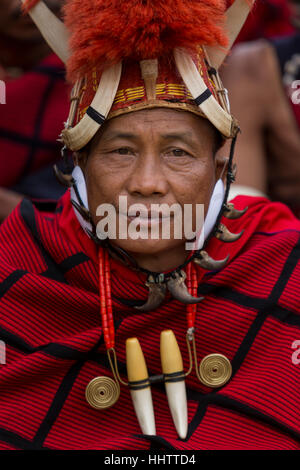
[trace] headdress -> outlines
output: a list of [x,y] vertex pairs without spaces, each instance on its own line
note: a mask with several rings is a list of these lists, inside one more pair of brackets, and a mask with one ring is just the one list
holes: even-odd
[[[222,180],[217,181],[203,227],[205,238],[213,235],[226,242],[237,240],[242,234],[231,234],[220,221],[222,214],[231,219],[240,217],[246,211],[236,211],[232,205],[226,204],[230,184],[234,177],[232,163],[234,144],[239,126],[231,114],[227,94],[218,75],[218,70],[239,32],[253,2],[249,0],[235,0],[227,10],[227,0],[66,0],[64,8],[65,23],[60,22],[40,0],[21,0],[47,41],[60,58],[66,63],[68,80],[73,84],[70,112],[61,137],[66,148],[76,152],[86,146],[107,119],[136,110],[163,107],[185,110],[207,118],[224,137],[233,139],[227,172],[227,184],[225,194]],[[188,325],[187,340],[191,365],[188,373],[184,374],[181,356],[175,339],[170,331],[163,332],[161,339],[163,376],[149,377],[142,353],[137,339],[127,339],[127,358],[129,385],[143,432],[155,434],[155,428],[150,390],[150,382],[159,381],[165,382],[170,406],[179,435],[185,437],[187,430],[186,396],[183,380],[193,368],[191,344],[196,365],[197,358],[194,334],[195,304],[203,300],[197,296],[197,275],[192,260],[205,269],[220,269],[228,260],[214,260],[200,247],[185,263],[167,274],[151,272],[138,268],[148,274],[149,299],[139,310],[150,311],[159,306],[168,290],[174,298],[188,305],[187,312]],[[100,246],[99,257],[102,326],[110,364],[115,380],[99,377],[91,381],[86,391],[86,398],[91,405],[97,408],[109,407],[118,399],[120,379],[114,345],[114,326],[112,311],[108,252]],[[72,176],[60,175],[71,187],[72,201],[82,225],[93,239],[98,241],[88,208],[84,178],[78,166]],[[230,366],[227,359],[218,355],[216,364],[228,372],[222,383],[230,379]],[[204,376],[196,368],[197,377],[205,384]],[[150,405],[145,409],[141,404],[141,396]],[[177,414],[181,404],[185,412]],[[212,386],[221,386],[218,381]]]
[[139,109],[161,106],[188,110],[205,117],[227,138],[234,137],[238,129],[237,123],[230,113],[228,99],[217,72],[248,14],[251,2],[247,0],[237,0],[226,10],[227,2],[223,0],[127,0],[92,0],[85,2],[78,0],[66,0],[64,8],[65,22],[61,22],[40,0],[23,0],[25,7],[54,51],[66,63],[68,80],[74,85],[70,113],[61,139],[70,150],[79,150],[88,143],[107,118]]

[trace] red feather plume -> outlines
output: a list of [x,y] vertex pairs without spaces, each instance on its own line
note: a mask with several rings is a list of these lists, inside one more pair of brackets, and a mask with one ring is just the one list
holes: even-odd
[[71,39],[70,46],[72,54],[68,64],[68,78],[73,81],[82,76],[95,66],[104,67],[126,58],[132,58],[137,60],[151,59],[170,54],[175,47],[183,47],[193,51],[198,45],[227,46],[227,39],[223,27],[225,13],[227,4],[227,0],[67,0],[64,9],[66,24],[71,33]]

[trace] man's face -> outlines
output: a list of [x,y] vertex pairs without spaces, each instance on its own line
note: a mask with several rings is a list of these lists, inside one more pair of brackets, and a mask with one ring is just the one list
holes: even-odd
[[[0,33],[12,39],[23,40],[27,41],[40,39],[40,33],[28,15],[22,15],[22,5],[21,0],[0,0]],[[44,3],[56,13],[58,13],[62,5],[61,0],[46,0]]]
[[[139,111],[123,115],[108,121],[93,142],[89,155],[81,164],[85,174],[87,186],[89,206],[94,222],[97,224],[101,218],[96,216],[97,207],[104,203],[112,204],[119,212],[119,196],[127,196],[128,206],[134,204],[142,204],[150,210],[152,204],[178,204],[183,208],[185,204],[192,204],[194,211],[196,204],[204,204],[207,209],[219,169],[218,161],[214,159],[213,151],[216,135],[214,130],[209,122],[188,112],[158,108],[156,109]],[[184,247],[185,239],[178,240],[172,236],[175,217],[170,218],[171,240],[158,239],[138,240],[129,239],[125,240],[118,239],[113,242],[130,253],[151,253],[155,254],[178,247]],[[125,218],[128,224],[135,219]]]

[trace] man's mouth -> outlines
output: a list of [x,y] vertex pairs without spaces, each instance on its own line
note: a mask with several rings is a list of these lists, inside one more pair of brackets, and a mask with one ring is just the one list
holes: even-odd
[[120,212],[119,214],[121,217],[125,217],[130,221],[134,221],[138,222],[142,225],[149,225],[156,224],[160,223],[164,221],[165,223],[167,220],[171,220],[174,218],[173,214],[165,214],[161,213],[149,212],[148,214],[144,213],[132,215],[127,214],[129,213],[124,213]]

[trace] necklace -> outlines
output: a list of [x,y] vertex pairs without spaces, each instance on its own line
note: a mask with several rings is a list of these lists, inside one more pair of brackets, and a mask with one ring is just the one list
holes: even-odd
[[[185,383],[185,378],[192,372],[194,363],[196,375],[200,382],[210,387],[216,388],[224,385],[230,379],[232,371],[230,362],[226,357],[220,354],[212,354],[203,358],[198,368],[198,363],[195,336],[195,319],[198,306],[194,303],[186,305],[187,328],[186,339],[189,358],[189,370],[184,373],[181,353],[176,339],[172,330],[165,330],[161,332],[160,343],[162,374],[149,377],[145,359],[138,338],[127,338],[126,343],[126,359],[128,382],[123,381],[119,374],[117,356],[115,348],[115,336],[111,292],[111,278],[109,256],[108,250],[100,245],[99,250],[99,276],[100,310],[105,346],[113,378],[104,376],[94,378],[86,388],[86,400],[94,408],[100,410],[110,408],[118,401],[120,394],[120,384],[129,387],[136,415],[143,434],[156,435],[154,412],[151,393],[151,384],[164,382],[170,410],[176,430],[180,438],[184,439],[187,434],[188,423],[187,416],[187,403]],[[186,270],[186,283],[188,290],[193,297],[197,296],[198,283],[197,272],[194,264],[188,263]]]

